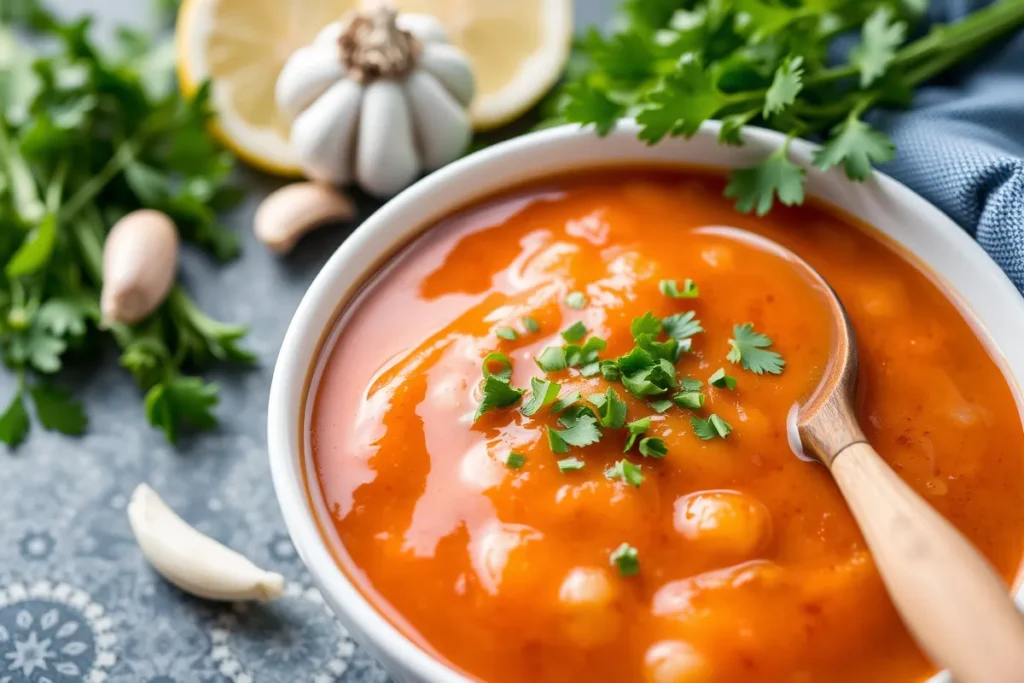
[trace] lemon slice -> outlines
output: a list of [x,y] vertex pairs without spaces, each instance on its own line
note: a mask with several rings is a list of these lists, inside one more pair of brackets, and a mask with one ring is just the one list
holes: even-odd
[[212,104],[217,115],[213,130],[225,145],[253,166],[279,175],[301,175],[301,168],[288,143],[289,122],[275,109],[274,90],[277,77],[285,62],[295,50],[311,42],[319,30],[357,6],[357,0],[185,0],[179,11],[176,36],[178,76],[183,92],[191,95],[206,78],[213,79]]
[[[420,12],[436,16],[447,28],[451,42],[466,52],[473,66],[476,79],[476,95],[471,106],[471,120],[477,131],[494,128],[518,117],[535,104],[557,81],[568,57],[572,35],[572,0],[395,0],[396,8],[406,12]],[[375,0],[363,0],[364,7]]]

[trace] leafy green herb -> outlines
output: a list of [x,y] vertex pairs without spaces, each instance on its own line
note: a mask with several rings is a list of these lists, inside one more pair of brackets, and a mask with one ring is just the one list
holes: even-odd
[[704,384],[699,380],[691,378],[682,378],[679,382],[680,389],[685,392],[691,392],[700,391]]
[[540,326],[537,320],[532,317],[528,316],[522,319],[523,326],[528,332],[532,333],[536,333],[540,331]]
[[563,411],[573,405],[581,399],[581,395],[580,392],[574,392],[567,395],[558,400],[550,409],[552,413],[558,413]]
[[575,291],[567,295],[565,302],[570,307],[576,309],[583,309],[586,305],[587,301],[586,296],[581,292]]
[[571,426],[564,430],[556,430],[547,426],[547,433],[550,447],[554,453],[567,453],[570,446],[585,447],[599,441],[601,437],[600,429],[596,426],[597,420],[589,415],[580,415]]
[[[488,376],[493,375],[501,379],[507,380],[511,377],[512,371],[511,359],[504,354],[496,352],[492,352],[485,357],[482,364],[482,373],[485,378]],[[501,367],[496,371],[492,371],[494,364],[497,364]]]
[[515,452],[511,452],[508,456],[505,462],[506,466],[510,469],[515,470],[521,469],[526,463],[526,457],[519,453]]
[[702,440],[709,440],[717,437],[724,438],[732,431],[731,427],[724,419],[713,413],[708,419],[702,419],[694,416],[690,418],[691,424],[694,430],[695,435]]
[[[173,44],[158,44],[136,30],[120,29],[116,50],[100,51],[91,41],[89,19],[63,21],[35,0],[20,0],[0,10],[0,264],[0,356],[16,377],[17,389],[0,418],[0,440],[12,446],[24,440],[31,423],[25,400],[31,398],[39,425],[68,434],[82,434],[87,421],[83,407],[49,381],[75,352],[91,358],[104,335],[121,348],[120,364],[133,375],[143,393],[146,418],[172,442],[185,427],[206,429],[216,425],[217,386],[184,372],[201,370],[213,362],[251,363],[254,357],[237,345],[246,328],[221,323],[205,315],[179,286],[153,314],[137,325],[100,324],[99,295],[103,276],[102,247],[110,227],[123,215],[145,207],[165,212],[175,223],[182,238],[222,262],[238,253],[238,236],[218,223],[217,214],[243,198],[239,188],[231,184],[233,160],[208,134],[211,117],[208,83],[187,100],[181,96],[173,81]],[[33,35],[31,42],[23,42],[11,28]]]
[[780,374],[784,368],[785,362],[777,352],[767,350],[772,344],[772,340],[765,335],[754,331],[752,322],[740,325],[734,325],[733,336],[729,341],[731,349],[727,355],[727,360],[733,363],[740,363],[743,368],[760,375],[766,372],[772,374]]
[[483,379],[482,390],[482,398],[474,417],[474,421],[478,420],[483,414],[492,409],[507,407],[514,404],[520,400],[524,392],[523,390],[512,388],[507,381],[500,378],[495,375],[488,375]]
[[663,413],[673,406],[673,402],[671,399],[658,399],[650,402],[649,405],[655,412],[659,413]]
[[651,420],[648,416],[631,422],[627,426],[629,435],[626,443],[623,452],[628,452],[632,447],[638,437],[646,432],[650,428]]
[[695,319],[696,311],[690,311],[684,313],[674,314],[665,318],[661,322],[662,329],[670,337],[680,341],[688,340],[695,335],[704,331],[699,320]]
[[627,543],[623,543],[610,554],[610,563],[618,570],[620,575],[624,577],[629,577],[637,575],[640,569],[637,549]]
[[625,459],[621,459],[605,471],[606,478],[613,480],[621,480],[639,489],[644,479],[640,466],[634,464]]
[[531,394],[529,400],[526,401],[520,410],[525,416],[532,416],[543,406],[556,400],[558,394],[560,390],[560,385],[555,382],[534,377],[531,380]]
[[535,362],[543,371],[548,373],[562,370],[568,367],[564,348],[560,347],[546,347],[539,356],[535,358]]
[[[553,99],[552,123],[574,122],[594,126],[601,135],[612,129],[620,116],[635,115],[641,139],[651,144],[666,136],[692,136],[708,119],[720,120],[719,143],[733,145],[743,144],[742,125],[768,126],[791,137],[822,135],[825,141],[817,165],[843,165],[851,179],[862,180],[870,174],[870,165],[892,157],[891,145],[882,133],[868,129],[861,119],[871,108],[907,106],[913,88],[964,61],[968,56],[1024,25],[1024,4],[1017,0],[997,0],[950,25],[933,25],[928,33],[908,41],[909,29],[927,6],[923,1],[861,0],[727,0],[696,0],[684,3],[671,0],[622,0],[622,19],[611,36],[592,33],[579,43],[574,64]],[[791,204],[803,202],[805,174],[787,158],[788,143],[753,167],[733,171],[727,191],[741,210],[766,213],[776,201]],[[847,53],[847,60],[832,61],[843,46],[836,40],[854,29],[860,29],[859,44]]]
[[584,462],[575,457],[571,457],[558,460],[557,465],[560,471],[564,472],[580,470],[584,468]]
[[709,377],[709,384],[718,388],[724,388],[730,390],[734,390],[737,385],[737,381],[734,377],[727,375],[724,368],[720,368]]
[[589,337],[582,347],[572,344],[565,346],[566,363],[571,367],[579,367],[583,376],[588,377],[597,375],[600,371],[600,364],[598,358],[599,352],[605,349],[607,345],[606,341],[599,337]]
[[644,335],[648,335],[652,337],[658,334],[661,329],[661,321],[648,310],[644,315],[633,319],[631,326],[631,333],[635,340]]
[[636,340],[637,346],[650,354],[657,359],[663,359],[673,364],[678,362],[682,352],[682,348],[679,340],[672,338],[662,342],[656,341],[653,335],[647,334],[641,334]]
[[621,371],[616,360],[605,360],[604,361],[600,361],[599,368],[601,374],[604,379],[611,382],[618,381],[621,379]]
[[597,408],[597,413],[601,426],[614,429],[622,428],[625,423],[627,408],[626,404],[620,400],[614,389],[609,387],[604,394],[596,394],[589,396],[587,400]]
[[667,447],[662,439],[655,437],[649,437],[641,440],[639,446],[639,450],[642,456],[657,459],[663,458],[667,453]]
[[511,341],[516,340],[518,335],[513,328],[507,326],[498,327],[495,331],[496,336],[502,339]]
[[558,418],[558,423],[563,427],[570,430],[581,418],[586,417],[590,418],[596,423],[598,419],[596,414],[589,406],[583,405],[572,405],[564,410]]
[[560,333],[564,340],[571,343],[576,342],[584,338],[588,331],[584,323],[578,321]]
[[659,289],[662,294],[670,298],[680,299],[683,298],[695,298],[699,296],[699,290],[695,283],[690,279],[685,279],[681,290],[678,286],[676,280],[661,280],[659,284]]
[[698,391],[681,391],[672,396],[672,400],[678,407],[691,410],[698,410],[703,407],[705,400],[705,395]]

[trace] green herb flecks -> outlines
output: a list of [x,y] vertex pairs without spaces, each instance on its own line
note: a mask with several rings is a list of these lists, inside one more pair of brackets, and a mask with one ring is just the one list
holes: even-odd
[[708,419],[702,419],[695,416],[690,418],[691,424],[697,437],[703,440],[708,440],[716,438],[726,438],[733,428],[723,419],[716,414],[712,414]]
[[782,372],[785,362],[779,353],[767,350],[772,344],[772,340],[766,335],[755,332],[751,323],[741,324],[733,327],[733,338],[729,339],[730,350],[727,356],[727,360],[733,363],[739,363],[745,369],[760,375],[764,373],[778,374]]
[[623,543],[610,554],[610,564],[616,568],[622,577],[629,577],[638,575],[640,568],[637,549],[627,543]]

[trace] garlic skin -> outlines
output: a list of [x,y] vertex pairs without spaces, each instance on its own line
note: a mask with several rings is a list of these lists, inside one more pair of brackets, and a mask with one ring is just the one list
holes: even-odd
[[284,586],[284,576],[262,570],[246,558],[193,528],[172,511],[148,485],[140,484],[135,489],[127,508],[130,526],[142,553],[158,573],[185,592],[200,598],[217,601],[266,600],[282,595]]
[[143,319],[165,300],[174,282],[178,262],[179,239],[177,229],[169,217],[159,211],[144,209],[129,213],[116,222],[108,234],[103,248],[103,283],[100,300],[102,316],[105,320],[133,324]]
[[309,179],[336,184],[356,183],[375,197],[389,198],[414,181],[424,171],[435,170],[461,156],[470,142],[472,130],[467,111],[476,87],[468,58],[448,42],[447,32],[436,18],[422,14],[398,14],[383,5],[364,13],[354,13],[323,28],[312,43],[296,51],[286,63],[276,82],[275,99],[279,110],[291,120],[290,142]]

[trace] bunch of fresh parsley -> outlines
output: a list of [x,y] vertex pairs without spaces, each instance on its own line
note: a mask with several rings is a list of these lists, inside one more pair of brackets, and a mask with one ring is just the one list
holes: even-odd
[[[865,113],[874,106],[904,107],[911,101],[914,87],[956,64],[997,37],[1024,24],[1024,0],[1000,0],[954,24],[935,26],[923,37],[907,42],[927,0],[625,0],[619,29],[607,37],[594,30],[578,43],[565,83],[552,100],[554,112],[545,126],[570,121],[592,126],[605,135],[621,116],[634,116],[641,128],[640,138],[652,144],[667,136],[692,136],[707,119],[721,120],[719,140],[721,144],[742,145],[741,126],[753,123],[786,133],[786,143],[755,166],[732,171],[726,191],[740,211],[766,213],[776,199],[789,206],[804,201],[804,170],[788,158],[789,141],[795,137],[819,138],[824,142],[812,160],[822,170],[841,165],[851,180],[864,180],[871,174],[871,164],[892,160],[895,150],[891,140],[864,120]],[[859,42],[836,62],[837,38],[859,34]]]
[[[98,301],[102,280],[102,247],[109,228],[124,214],[143,207],[165,211],[175,222],[183,238],[223,261],[238,253],[237,236],[217,223],[216,213],[241,199],[240,189],[228,183],[234,159],[212,141],[207,131],[210,114],[207,88],[190,101],[181,98],[173,79],[173,45],[156,43],[141,32],[119,29],[116,50],[104,54],[90,41],[88,17],[64,23],[33,0],[14,0],[0,9],[0,210],[0,355],[17,377],[15,392],[0,415],[0,441],[14,446],[23,440],[30,426],[29,400],[42,427],[70,434],[82,433],[87,423],[84,409],[50,380],[71,357],[96,358],[97,346],[111,338],[121,350],[120,364],[132,374],[145,394],[145,416],[173,442],[182,427],[207,428],[216,424],[217,386],[185,373],[213,361],[252,362],[253,356],[236,345],[246,329],[209,318],[178,285],[159,309],[137,326],[101,322]],[[36,53],[34,45],[46,45],[46,52]]]

